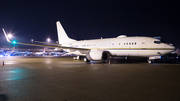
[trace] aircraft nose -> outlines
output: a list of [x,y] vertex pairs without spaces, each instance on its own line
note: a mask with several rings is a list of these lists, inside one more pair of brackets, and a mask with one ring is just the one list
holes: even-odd
[[176,49],[172,44],[169,44],[165,47],[173,51]]

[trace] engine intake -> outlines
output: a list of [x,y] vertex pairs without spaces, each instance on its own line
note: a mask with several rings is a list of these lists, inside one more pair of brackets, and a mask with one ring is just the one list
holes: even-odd
[[86,56],[88,60],[100,61],[104,61],[108,59],[109,57],[109,52],[108,51],[96,50],[91,50]]

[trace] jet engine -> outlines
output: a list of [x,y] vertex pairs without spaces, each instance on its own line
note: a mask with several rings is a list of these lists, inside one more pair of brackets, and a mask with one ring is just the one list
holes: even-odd
[[86,53],[86,58],[89,60],[100,61],[104,61],[108,59],[110,54],[109,53],[108,51],[98,50],[91,50],[87,55]]

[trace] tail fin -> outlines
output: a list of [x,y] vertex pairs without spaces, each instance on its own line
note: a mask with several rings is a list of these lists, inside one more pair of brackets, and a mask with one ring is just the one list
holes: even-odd
[[60,22],[58,21],[56,22],[57,28],[58,38],[59,44],[68,43],[66,42],[76,41],[76,40],[69,38],[63,28]]
[[15,45],[12,49],[12,51],[15,51]]
[[45,47],[43,51],[44,53],[45,51]]

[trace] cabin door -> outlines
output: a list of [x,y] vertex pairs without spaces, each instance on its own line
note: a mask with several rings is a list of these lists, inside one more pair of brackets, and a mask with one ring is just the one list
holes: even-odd
[[142,40],[141,48],[142,47],[144,49],[146,49],[146,40]]

